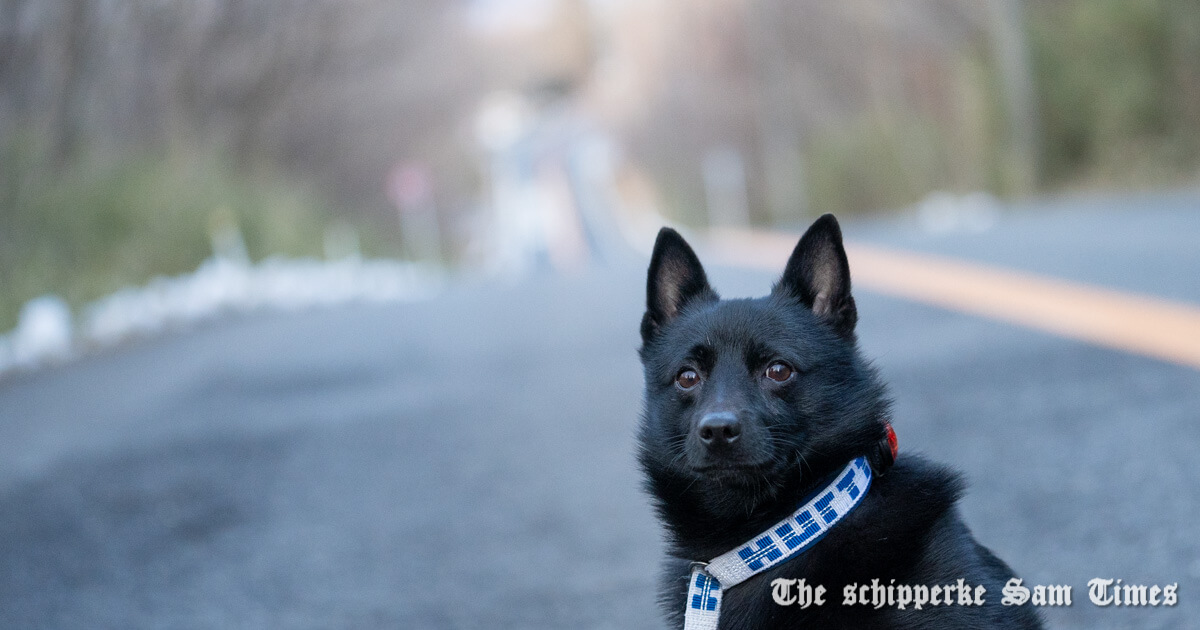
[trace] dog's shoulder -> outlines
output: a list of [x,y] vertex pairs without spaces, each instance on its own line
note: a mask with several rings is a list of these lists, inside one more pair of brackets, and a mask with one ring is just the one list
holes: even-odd
[[859,531],[856,537],[859,542],[873,537],[861,529],[877,530],[881,537],[895,541],[919,538],[925,534],[945,517],[954,513],[957,502],[967,487],[960,473],[946,466],[935,463],[922,457],[906,454],[884,474],[874,477],[866,500],[855,515],[854,523]]
[[1037,612],[1023,607],[999,607],[999,593],[1004,583],[1015,574],[1011,568],[977,540],[959,514],[957,503],[965,489],[965,483],[958,472],[920,457],[907,456],[888,473],[874,480],[871,490],[874,501],[865,501],[852,528],[847,528],[847,538],[827,558],[845,557],[856,549],[860,555],[857,575],[840,575],[845,582],[862,582],[869,576],[899,583],[932,585],[957,583],[960,579],[973,586],[983,586],[987,592],[986,605],[941,607],[921,612],[893,610],[883,616],[890,621],[884,626],[938,628],[983,627],[1040,628]]
[[874,476],[866,497],[856,510],[837,526],[807,556],[794,565],[803,573],[828,579],[833,582],[854,581],[867,577],[878,578],[904,577],[907,569],[919,563],[931,545],[953,542],[964,545],[971,541],[969,536],[964,540],[950,534],[956,533],[955,523],[961,522],[955,507],[965,488],[961,475],[950,468],[906,453],[886,474]]

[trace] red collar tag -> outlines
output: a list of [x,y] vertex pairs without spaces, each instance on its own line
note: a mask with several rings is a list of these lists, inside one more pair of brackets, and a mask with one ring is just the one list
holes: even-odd
[[896,434],[893,428],[888,420],[883,420],[885,431],[885,435],[880,438],[877,444],[878,457],[873,466],[877,475],[882,476],[896,461],[898,454],[898,442]]

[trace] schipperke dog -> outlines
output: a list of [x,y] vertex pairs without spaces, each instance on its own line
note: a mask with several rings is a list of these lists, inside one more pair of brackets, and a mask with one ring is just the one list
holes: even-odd
[[675,230],[661,229],[648,271],[647,306],[641,326],[645,390],[639,456],[655,506],[666,527],[669,548],[660,599],[672,627],[738,629],[791,628],[919,628],[926,629],[1041,628],[1038,614],[1028,606],[1001,606],[1001,590],[1014,571],[974,539],[955,507],[964,486],[954,471],[909,454],[897,457],[884,384],[856,347],[857,313],[840,228],[831,214],[818,219],[800,240],[769,296],[756,299],[720,300],[694,252]]

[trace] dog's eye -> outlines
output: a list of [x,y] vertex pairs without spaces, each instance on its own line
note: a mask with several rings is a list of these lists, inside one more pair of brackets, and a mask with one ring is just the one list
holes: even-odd
[[777,361],[768,366],[765,375],[771,380],[782,383],[788,380],[793,375],[793,369],[787,364],[781,361]]
[[676,383],[678,387],[684,390],[689,390],[696,386],[700,381],[700,377],[696,371],[689,369],[685,369],[678,374],[676,378]]

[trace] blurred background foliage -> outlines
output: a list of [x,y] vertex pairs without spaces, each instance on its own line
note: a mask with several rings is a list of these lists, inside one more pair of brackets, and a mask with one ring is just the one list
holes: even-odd
[[231,244],[257,261],[269,255],[320,256],[324,227],[335,219],[312,188],[274,173],[237,171],[228,160],[186,152],[136,153],[116,159],[73,160],[54,172],[40,167],[47,155],[34,139],[11,143],[5,150],[4,214],[0,214],[0,311],[9,326],[24,300],[52,289],[73,304],[82,304],[119,289],[130,282],[190,271],[213,253],[213,242],[236,225],[244,242]]
[[[330,229],[356,229],[366,255],[415,256],[414,238],[437,238],[442,262],[463,264],[488,229],[496,169],[478,129],[482,105],[499,90],[519,96],[534,119],[551,120],[567,107],[618,146],[617,199],[697,226],[724,220],[714,205],[706,164],[734,170],[743,181],[745,214],[756,225],[795,225],[820,212],[888,212],[909,207],[934,191],[987,192],[1006,198],[1066,190],[1192,185],[1200,173],[1200,4],[1190,0],[991,0],[969,3],[946,0],[725,0],[699,5],[683,0],[414,0],[181,1],[0,0],[0,331],[11,327],[24,300],[55,291],[75,306],[129,283],[191,270],[213,252],[214,235],[230,224],[240,231],[252,261],[274,254],[320,256]],[[395,171],[429,173],[427,196],[438,230],[416,234],[390,188]]]
[[1032,3],[1029,22],[1042,121],[1044,173],[1040,182],[1043,187],[1091,185],[1136,187],[1177,182],[1182,178],[1195,178],[1200,150],[1200,3],[1183,0],[1077,0],[1068,2]]

